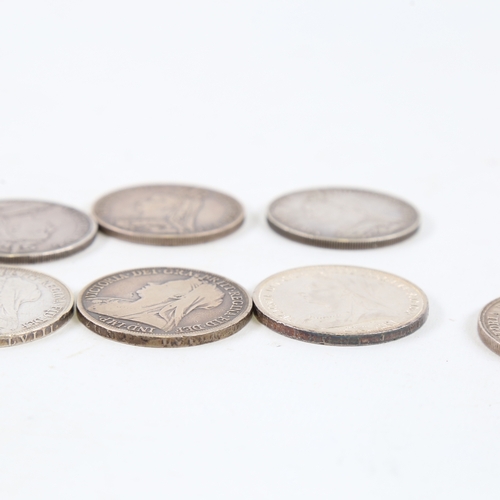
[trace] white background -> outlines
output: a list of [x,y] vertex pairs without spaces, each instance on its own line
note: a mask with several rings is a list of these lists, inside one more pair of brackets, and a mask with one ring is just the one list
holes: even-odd
[[[124,242],[102,235],[86,250],[67,259],[29,266],[62,280],[76,295],[88,282],[108,273],[143,266],[188,266],[224,275],[252,291],[261,280],[282,269],[315,264],[353,264],[389,271],[416,283],[429,295],[430,318],[421,331],[392,343],[366,347],[326,347],[290,340],[253,321],[246,328],[226,340],[193,348],[151,349],[124,345],[99,337],[74,320],[47,339],[0,351],[0,498],[5,499],[151,499],[358,499],[497,498],[500,451],[500,357],[488,350],[477,337],[476,322],[482,306],[499,295],[498,189],[500,177],[500,4],[495,1],[181,1],[0,1],[0,197],[54,200],[89,212],[97,197],[121,187],[154,182],[191,184],[215,188],[237,197],[246,207],[247,219],[241,230],[219,241],[186,247],[154,247]],[[329,185],[356,186],[394,194],[414,204],[422,213],[422,229],[406,242],[375,250],[347,251],[316,248],[289,241],[272,232],[265,222],[266,207],[277,196],[297,189]]]

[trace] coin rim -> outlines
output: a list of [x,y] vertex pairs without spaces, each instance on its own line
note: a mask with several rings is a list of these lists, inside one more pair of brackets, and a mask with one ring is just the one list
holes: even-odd
[[[30,330],[24,330],[23,333],[4,334],[0,334],[0,347],[12,347],[25,344],[37,340],[44,338],[57,330],[66,324],[72,317],[74,313],[74,304],[75,306],[74,296],[70,289],[59,280],[49,275],[33,270],[15,266],[0,265],[1,268],[35,274],[45,279],[49,279],[54,281],[62,288],[66,290],[68,294],[69,300],[67,307],[62,309],[57,316],[54,316],[53,321],[47,323],[43,327],[43,323]],[[17,339],[26,336],[25,340],[20,342],[12,343],[7,341],[15,338]],[[36,333],[42,331],[41,336],[36,336]]]
[[[385,193],[363,189],[344,187],[324,187],[295,191],[281,196],[273,201],[269,206],[267,214],[267,221],[270,227],[280,235],[292,240],[302,243],[321,247],[341,249],[363,249],[381,247],[397,243],[408,238],[417,232],[420,226],[420,215],[417,209],[409,203],[397,197]],[[343,191],[361,193],[366,193],[383,197],[403,204],[412,209],[415,214],[415,221],[404,229],[386,236],[381,236],[358,238],[348,238],[328,237],[322,236],[318,237],[306,232],[298,230],[286,225],[271,214],[272,210],[279,202],[288,197],[300,194],[315,192],[316,191]]]
[[[294,268],[273,274],[259,283],[255,289],[252,297],[254,305],[254,314],[259,321],[272,330],[283,335],[294,339],[316,344],[341,346],[350,345],[373,345],[387,342],[408,336],[423,326],[428,317],[429,311],[428,298],[421,288],[409,281],[394,274],[379,270],[360,266],[342,265],[316,265]],[[330,334],[298,327],[272,317],[263,311],[264,308],[259,298],[260,291],[264,288],[266,283],[291,271],[300,271],[308,269],[328,268],[339,267],[379,272],[402,281],[418,291],[422,298],[422,313],[413,320],[408,322],[393,329],[381,332],[348,335]]]
[[[234,232],[242,225],[245,219],[245,213],[243,205],[233,197],[225,193],[208,188],[187,185],[175,184],[149,184],[129,187],[117,190],[104,195],[95,202],[92,208],[92,213],[98,223],[100,230],[104,233],[120,239],[132,242],[152,245],[173,246],[186,245],[206,242],[221,238]],[[197,189],[209,192],[226,197],[236,204],[239,211],[236,218],[231,222],[219,228],[180,236],[175,234],[155,235],[140,233],[119,228],[101,217],[98,212],[100,205],[113,196],[126,191],[131,191],[139,189],[158,188],[182,188]]]
[[93,217],[84,212],[73,207],[58,203],[51,202],[43,200],[25,199],[9,199],[1,201],[8,202],[18,202],[41,203],[47,205],[71,210],[86,217],[89,222],[89,230],[84,237],[76,242],[54,250],[49,250],[42,252],[33,252],[26,254],[15,254],[17,253],[8,254],[0,252],[0,263],[5,264],[24,264],[45,262],[70,256],[81,251],[90,246],[97,236],[98,226]]
[[[213,342],[230,336],[242,329],[250,320],[252,316],[253,302],[249,293],[240,285],[235,282],[220,275],[206,271],[188,268],[157,266],[130,269],[119,271],[106,275],[94,280],[83,288],[79,294],[76,303],[76,314],[81,323],[90,330],[106,338],[125,344],[144,347],[182,347],[193,346]],[[214,327],[210,330],[206,330],[198,336],[195,331],[192,335],[182,334],[164,336],[156,334],[142,335],[112,327],[92,317],[83,306],[83,296],[86,290],[95,283],[104,279],[118,274],[142,270],[151,270],[154,269],[173,269],[209,275],[219,278],[237,287],[248,298],[248,307],[241,312],[239,316],[228,322],[224,323],[224,327],[218,330]]]
[[491,350],[496,354],[500,355],[500,339],[496,339],[496,337],[489,332],[484,320],[488,310],[493,306],[500,303],[500,298],[496,298],[485,305],[481,311],[479,315],[477,327],[479,336],[483,343]]

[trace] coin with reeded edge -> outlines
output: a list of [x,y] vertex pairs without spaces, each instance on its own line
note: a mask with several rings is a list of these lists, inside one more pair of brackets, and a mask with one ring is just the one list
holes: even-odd
[[428,304],[426,296],[418,287],[406,280],[385,272],[359,267],[326,265],[298,268],[281,272],[266,279],[257,286],[253,296],[256,316],[260,322],[277,332],[292,338],[318,344],[347,345],[375,344],[394,340],[411,334],[423,325],[428,315]]
[[102,231],[113,236],[135,242],[160,245],[181,245],[205,242],[228,235],[240,227],[244,219],[244,213],[242,205],[232,197],[209,189],[175,185],[154,185],[133,187],[108,194],[95,203],[94,214]]
[[400,199],[380,193],[357,189],[339,188],[326,188],[301,191],[288,194],[277,199],[269,207],[267,218],[269,225],[277,232],[283,236],[302,243],[325,247],[347,249],[357,249],[378,247],[402,241],[416,232],[419,226],[419,216],[415,208]]
[[478,321],[478,332],[480,337],[484,344],[497,354],[500,354],[500,298],[497,298],[486,305],[481,312]]
[[29,263],[40,262],[69,256],[84,249],[91,244],[97,234],[97,225],[91,217],[73,208],[58,204],[43,201],[25,200],[2,200],[0,204],[0,262],[9,263]]
[[0,266],[0,346],[10,346],[29,342],[46,336],[63,326],[71,317],[73,313],[73,298],[71,292],[59,281],[47,275],[30,270],[14,267]]
[[215,341],[234,334],[246,325],[251,318],[252,302],[247,292],[237,284],[223,277],[202,271],[187,269],[158,267],[129,270],[108,275],[91,283],[80,293],[77,303],[77,314],[81,322],[91,330],[110,339],[134,345],[157,347],[169,347],[190,346]]

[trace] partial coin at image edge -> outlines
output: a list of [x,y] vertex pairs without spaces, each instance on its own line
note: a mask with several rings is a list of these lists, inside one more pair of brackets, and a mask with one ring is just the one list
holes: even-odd
[[59,329],[71,319],[74,311],[74,304],[73,297],[69,289],[58,280],[45,274],[17,267],[0,266],[0,302],[2,306],[0,317],[0,346],[12,346],[22,344],[40,339]]

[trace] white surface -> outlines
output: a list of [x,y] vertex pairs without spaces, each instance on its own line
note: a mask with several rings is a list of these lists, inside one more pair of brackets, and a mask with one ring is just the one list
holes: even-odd
[[[110,499],[167,498],[171,499],[498,498],[497,472],[500,459],[500,358],[481,344],[475,329],[480,308],[500,294],[498,275],[498,185],[500,170],[500,136],[499,3],[494,1],[290,2],[128,2],[84,1],[0,1],[0,196],[54,200],[88,211],[99,196],[120,187],[149,182],[187,183],[219,189],[237,197],[247,208],[247,221],[241,230],[219,241],[187,247],[152,247],[123,242],[101,235],[89,249],[64,260],[30,266],[64,281],[76,294],[91,280],[107,273],[142,266],[185,266],[222,274],[251,290],[265,277],[291,267],[331,263],[359,265],[389,271],[414,282],[428,293],[431,313],[427,325],[411,336],[388,344],[358,348],[325,347],[288,340],[254,321],[230,339],[194,348],[164,350],[130,347],[94,335],[76,320],[46,339],[0,351],[0,498],[5,499]],[[422,229],[413,239],[391,247],[362,251],[341,251],[309,247],[281,238],[265,225],[266,206],[276,197],[292,190],[324,185],[355,186],[392,193],[414,203],[423,215]]]

